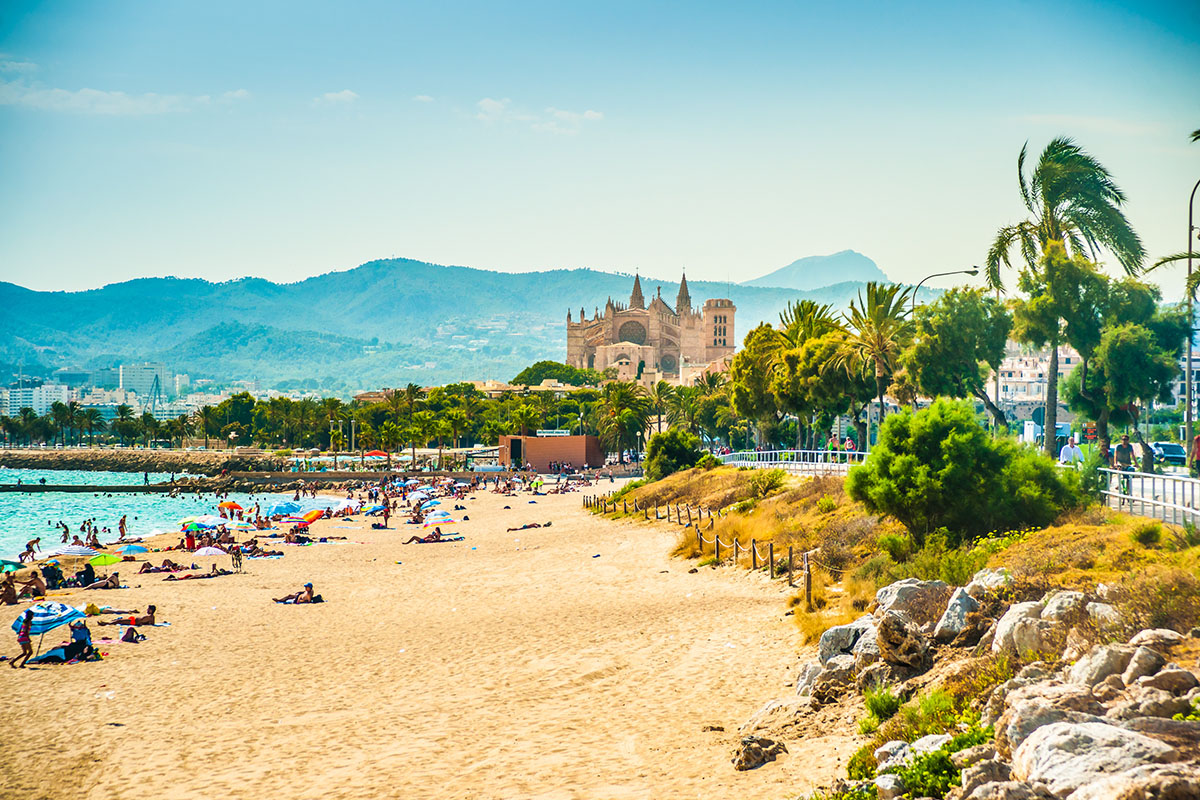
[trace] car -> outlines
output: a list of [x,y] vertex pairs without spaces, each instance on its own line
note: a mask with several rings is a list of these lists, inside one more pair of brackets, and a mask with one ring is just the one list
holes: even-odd
[[1174,442],[1160,441],[1150,442],[1150,446],[1154,454],[1157,461],[1173,465],[1182,466],[1187,466],[1187,453],[1183,446]]

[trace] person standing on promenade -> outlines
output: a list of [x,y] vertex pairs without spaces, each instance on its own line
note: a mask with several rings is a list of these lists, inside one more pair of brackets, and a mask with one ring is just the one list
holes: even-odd
[[1083,461],[1083,453],[1081,449],[1078,445],[1078,439],[1077,435],[1072,435],[1063,446],[1060,451],[1059,460],[1061,464],[1072,465]]

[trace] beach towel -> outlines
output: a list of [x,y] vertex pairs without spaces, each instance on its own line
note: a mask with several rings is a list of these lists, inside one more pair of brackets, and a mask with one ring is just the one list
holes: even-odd
[[248,560],[267,560],[280,559],[285,556],[279,555],[271,555],[269,556],[246,556],[245,558]]
[[439,539],[427,541],[419,541],[415,543],[434,543],[451,542],[462,541],[466,538],[462,536],[447,537],[444,536]]

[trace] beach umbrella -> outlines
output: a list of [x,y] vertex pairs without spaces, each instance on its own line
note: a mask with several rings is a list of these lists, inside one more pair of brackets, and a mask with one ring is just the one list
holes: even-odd
[[[32,635],[41,635],[60,626],[87,617],[84,613],[73,607],[57,602],[45,602],[33,605],[29,608],[34,614],[30,631]],[[11,627],[15,631],[19,631],[23,623],[25,612],[21,612]]]
[[148,548],[137,544],[123,544],[115,547],[114,550],[122,554],[133,554],[150,552]]
[[268,507],[265,513],[268,516],[285,515],[299,512],[301,508],[299,504],[291,501],[286,501],[273,504]]
[[203,526],[202,526],[195,522],[191,522],[183,526],[182,531],[187,532],[198,532],[204,530]]
[[251,523],[243,521],[233,521],[228,526],[231,530],[246,531],[251,531],[256,529],[254,525]]
[[225,501],[218,504],[219,508],[231,509],[236,510],[241,510],[244,508],[237,503],[233,501]]
[[121,562],[121,556],[109,553],[102,553],[90,559],[89,563],[96,566],[105,566]]
[[380,458],[386,458],[388,454],[385,452],[377,449],[369,451],[364,454],[365,457]]
[[367,515],[373,515],[385,509],[385,506],[381,505],[375,505],[365,510],[364,513]]
[[440,519],[428,520],[423,524],[424,528],[448,526],[458,524],[457,521],[450,518],[438,518]]
[[324,516],[324,510],[318,510],[314,509],[301,516],[304,520],[310,523]]
[[24,563],[1,559],[0,560],[0,573],[16,572],[24,567]]
[[212,556],[229,555],[226,552],[216,547],[210,547],[204,547],[194,551],[193,555],[202,556]]
[[98,554],[98,551],[89,547],[76,545],[68,545],[51,550],[49,554],[63,556],[94,556]]
[[436,499],[432,499],[425,502],[420,506],[420,510],[425,510],[441,505],[440,501]]
[[419,492],[414,492],[409,495],[409,499],[412,501],[423,501],[429,499],[430,495],[426,492],[422,491],[417,491]]
[[420,482],[419,479],[411,478],[403,482],[406,487],[411,487],[418,486]]

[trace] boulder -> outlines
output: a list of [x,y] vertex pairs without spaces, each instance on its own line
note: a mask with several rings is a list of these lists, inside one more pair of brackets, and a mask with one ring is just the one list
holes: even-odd
[[1186,698],[1177,696],[1165,690],[1137,685],[1130,688],[1127,699],[1115,704],[1107,713],[1108,718],[1127,720],[1145,717],[1157,717],[1170,718],[1177,714],[1187,713],[1190,705]]
[[1168,629],[1146,629],[1135,634],[1129,641],[1129,645],[1151,647],[1156,649],[1165,650],[1182,643],[1185,638],[1181,633]]
[[913,623],[894,613],[887,613],[879,621],[876,633],[880,659],[888,663],[899,664],[918,669],[924,662],[928,648],[928,644],[924,637]]
[[871,688],[887,685],[893,685],[907,679],[913,671],[900,665],[881,661],[877,661],[860,670],[856,667],[855,687],[860,694]]
[[1200,800],[1200,769],[1193,765],[1172,764],[1166,765],[1146,764],[1084,784],[1069,796],[1069,800]]
[[846,654],[832,657],[814,680],[810,692],[813,699],[820,703],[828,703],[836,701],[849,692],[854,684],[853,680],[855,667],[853,656]]
[[843,653],[849,653],[866,628],[874,626],[874,621],[869,614],[853,622],[829,628],[821,637],[818,644],[818,659],[823,664],[833,657]]
[[1145,646],[1138,646],[1121,676],[1122,683],[1127,686],[1132,684],[1139,678],[1153,674],[1159,671],[1165,664],[1165,659],[1154,650]]
[[891,774],[879,775],[874,779],[874,783],[879,800],[894,800],[902,797],[905,791],[905,787],[903,782],[897,775]]
[[1089,602],[1085,609],[1089,618],[1096,627],[1102,630],[1110,630],[1118,628],[1123,624],[1123,618],[1117,607],[1109,603]]
[[1200,684],[1195,675],[1191,672],[1172,665],[1168,666],[1155,674],[1138,678],[1136,685],[1163,690],[1176,694],[1181,694],[1186,692]]
[[823,668],[820,663],[812,662],[808,662],[802,666],[796,680],[796,694],[799,696],[807,696],[811,695],[812,687],[818,675],[822,672]]
[[936,622],[946,607],[946,603],[951,593],[951,587],[941,580],[924,581],[914,578],[908,578],[883,587],[877,591],[875,617],[882,617],[890,612],[901,616],[918,627]]
[[962,770],[961,777],[961,791],[962,795],[968,795],[983,785],[1008,781],[1011,776],[1011,768],[1009,764],[998,760],[984,760]]
[[1073,662],[1082,658],[1093,645],[1093,641],[1082,633],[1079,628],[1073,627],[1068,630],[1065,640],[1064,647],[1061,657],[1063,661]]
[[1058,722],[1038,728],[1018,747],[1013,756],[1013,775],[1020,780],[1045,784],[1054,796],[1065,799],[1077,789],[1106,775],[1129,770],[1147,763],[1168,760],[1175,752],[1173,748],[1143,734],[1106,724],[1093,722],[1078,723]]
[[899,740],[893,740],[886,743],[873,751],[873,755],[877,765],[877,769],[883,770],[886,765],[894,762],[898,765],[907,757],[910,747],[906,742]]
[[877,629],[873,618],[867,618],[871,620],[869,625],[865,624],[861,634],[850,651],[855,660],[856,669],[860,671],[879,660],[879,652],[877,640]]
[[1070,667],[1067,677],[1070,682],[1090,686],[1097,684],[1109,675],[1122,673],[1127,667],[1136,648],[1125,645],[1096,645],[1087,654]]
[[975,647],[994,625],[995,620],[980,612],[970,612],[966,615],[962,629],[950,642],[953,647]]
[[1099,684],[1093,687],[1093,693],[1097,700],[1103,703],[1106,703],[1116,699],[1124,692],[1125,686],[1121,676],[1113,674],[1107,677]]
[[1040,618],[1024,618],[1016,621],[1011,631],[1010,640],[1013,648],[1017,654],[1035,653],[1039,654],[1057,652],[1065,638],[1065,630],[1063,624],[1059,622]]
[[930,734],[916,740],[910,744],[910,749],[913,757],[936,751],[949,743],[952,737],[948,734]]
[[1017,652],[1012,640],[1013,630],[1019,620],[1031,618],[1039,618],[1043,605],[1037,601],[1028,601],[1020,603],[1013,604],[997,622],[991,648],[993,652],[1007,651],[1011,653]]
[[974,598],[978,599],[987,593],[1003,588],[1012,582],[1012,577],[1006,568],[986,568],[977,572],[965,588],[966,592]]
[[1048,800],[1054,797],[1042,788],[1017,781],[1005,781],[985,784],[975,789],[965,800]]
[[781,742],[758,736],[747,736],[742,738],[740,743],[732,759],[734,769],[740,771],[754,769],[775,759],[780,754],[788,752],[786,746]]
[[1086,597],[1082,592],[1074,591],[1060,591],[1042,599],[1045,605],[1040,615],[1041,618],[1066,624],[1073,623],[1082,619],[1085,614]]
[[971,766],[981,761],[995,759],[996,751],[994,744],[990,742],[986,742],[951,754],[950,758],[953,765],[961,770]]
[[1013,753],[1037,730],[1050,724],[1066,722],[1073,723],[1106,723],[1105,719],[1097,715],[1063,709],[1048,705],[1040,700],[1020,700],[1002,715],[996,725],[996,746],[1000,753]]
[[956,638],[967,626],[967,615],[978,611],[979,603],[962,588],[957,588],[952,593],[945,609],[934,629],[933,638],[938,641],[949,642]]

